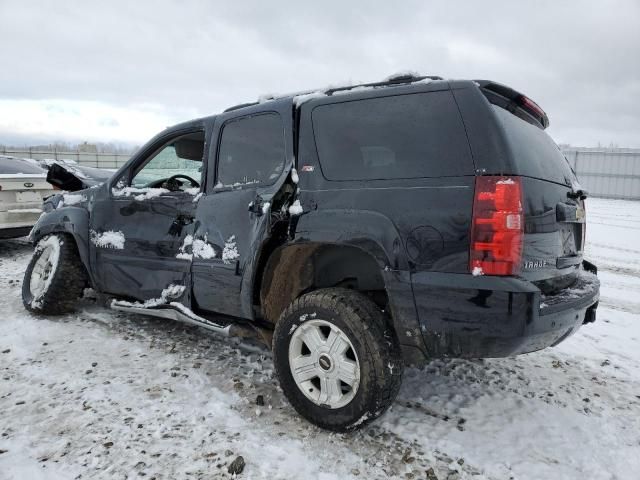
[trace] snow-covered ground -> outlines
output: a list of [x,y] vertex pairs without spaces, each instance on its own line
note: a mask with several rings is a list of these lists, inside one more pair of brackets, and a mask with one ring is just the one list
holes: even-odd
[[637,479],[640,471],[640,202],[589,199],[588,204],[587,257],[599,265],[603,293],[597,320],[556,348],[515,358],[480,361],[436,360],[423,370],[408,369],[398,401],[384,417],[361,431],[345,435],[329,434],[299,419],[278,388],[269,352],[259,347],[221,339],[198,328],[167,321],[109,311],[86,302],[77,314],[58,318],[36,318],[22,308],[19,285],[32,248],[22,240],[0,241],[0,479],[149,478],[228,478],[227,465],[241,454],[247,463],[239,478],[313,478],[546,479]]

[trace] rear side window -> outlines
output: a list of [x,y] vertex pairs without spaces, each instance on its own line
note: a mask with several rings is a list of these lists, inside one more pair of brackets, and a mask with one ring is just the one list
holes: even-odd
[[284,129],[281,118],[278,114],[262,114],[254,116],[241,118],[231,121],[224,125],[221,136],[218,160],[218,180],[217,187],[246,184],[272,184],[281,174],[284,166],[285,156]]
[[570,185],[575,177],[568,162],[553,140],[545,131],[498,106],[491,105],[506,133],[506,140],[512,152],[516,170],[513,173]]
[[318,106],[313,110],[312,118],[318,153],[323,174],[328,180],[363,180],[472,175],[474,171],[464,127],[452,95],[450,91],[440,91],[361,100]]

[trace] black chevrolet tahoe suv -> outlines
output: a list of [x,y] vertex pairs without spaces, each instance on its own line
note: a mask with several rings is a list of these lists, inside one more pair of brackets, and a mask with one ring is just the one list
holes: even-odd
[[500,83],[402,75],[381,82],[268,98],[166,129],[146,144],[103,185],[50,198],[30,238],[37,245],[23,283],[23,300],[27,310],[48,315],[70,312],[86,286],[91,286],[113,309],[181,320],[227,335],[257,338],[272,348],[275,367],[284,394],[301,415],[321,427],[337,431],[351,430],[378,417],[391,405],[399,389],[404,366],[439,357],[507,357],[556,345],[594,319],[600,291],[595,266],[584,260],[586,196],[567,160],[545,131],[549,123],[546,113],[528,97]]

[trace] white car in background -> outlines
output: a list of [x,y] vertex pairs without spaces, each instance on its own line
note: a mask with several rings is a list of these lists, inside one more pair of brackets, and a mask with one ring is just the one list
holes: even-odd
[[36,161],[5,156],[0,156],[0,239],[15,238],[27,235],[41,215],[43,199],[54,193],[54,188],[47,181],[47,171],[41,168]]

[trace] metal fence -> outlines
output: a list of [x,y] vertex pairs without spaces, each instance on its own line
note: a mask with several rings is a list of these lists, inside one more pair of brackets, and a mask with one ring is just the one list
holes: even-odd
[[[563,152],[575,170],[582,186],[593,197],[628,199],[640,199],[640,149],[614,148],[593,148],[565,147]],[[118,168],[128,160],[130,156],[126,154],[94,153],[78,151],[64,152],[53,150],[13,149],[0,149],[0,154],[26,158],[41,159],[49,158],[60,159],[71,159],[82,165],[104,168]]]
[[593,197],[625,199],[640,199],[640,149],[614,148],[573,148],[563,148],[563,152],[573,167],[583,188]]
[[73,151],[41,150],[32,149],[28,148],[24,149],[6,149],[0,148],[0,155],[5,155],[23,158],[30,158],[38,160],[47,159],[57,159],[55,160],[67,159],[75,161],[81,165],[93,167],[114,169],[118,168],[122,165],[130,158],[130,154],[98,153],[93,152]]

